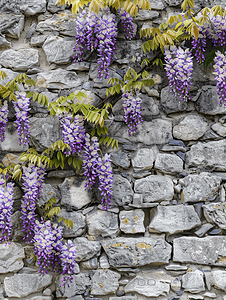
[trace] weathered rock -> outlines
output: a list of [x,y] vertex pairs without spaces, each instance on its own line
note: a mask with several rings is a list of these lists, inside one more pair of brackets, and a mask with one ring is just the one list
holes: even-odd
[[186,274],[182,276],[182,287],[186,290],[184,291],[188,291],[192,293],[199,293],[203,291],[205,291],[205,286],[203,276],[203,272],[199,270],[194,270],[196,271],[186,273]]
[[125,169],[128,169],[130,166],[130,160],[128,156],[125,152],[120,152],[122,151],[118,152],[119,151],[111,153],[111,159],[114,164]]
[[31,300],[50,300],[53,298],[50,296],[36,296],[30,299]]
[[39,13],[42,13],[46,11],[46,0],[22,0],[20,4],[20,8],[24,13],[24,14],[28,16],[32,16]]
[[173,243],[174,251],[173,261],[178,262],[183,262],[181,263],[187,262],[201,264],[211,265],[226,266],[226,260],[225,262],[226,252],[226,240],[225,236],[209,236],[204,238],[190,237],[182,237],[174,239]]
[[6,34],[6,36],[18,39],[24,27],[24,15],[20,14],[6,13],[7,14],[3,13],[1,14],[0,25],[0,32],[4,34]]
[[66,283],[65,286],[62,286],[62,282],[61,280],[63,279],[64,275],[60,275],[59,280],[58,278],[57,285],[56,294],[57,298],[60,297],[66,297],[70,298],[76,295],[79,295],[84,294],[85,291],[89,288],[90,288],[91,283],[88,274],[81,273],[73,276],[73,279],[69,287]]
[[170,290],[170,286],[169,283],[163,281],[157,280],[151,276],[137,276],[132,280],[125,286],[125,292],[136,292],[147,297],[157,297],[162,295],[164,296],[168,295]]
[[0,273],[16,272],[21,269],[23,268],[23,258],[25,258],[25,255],[23,247],[20,244],[12,242],[9,244],[6,243],[0,244]]
[[212,282],[214,287],[221,290],[226,291],[226,271],[220,270],[214,270],[216,271],[212,271]]
[[165,4],[164,1],[160,0],[149,0],[150,4],[151,4],[151,8],[154,10],[163,10],[165,8]]
[[178,97],[176,97],[170,92],[171,88],[169,85],[161,90],[161,104],[163,111],[167,113],[167,114],[172,113],[183,111],[185,111],[187,108],[187,102],[185,101],[180,101],[182,100]]
[[6,40],[8,39],[6,39],[4,34],[3,36],[0,32],[0,48],[3,47],[3,48],[6,47],[11,47],[11,43]]
[[74,55],[74,53],[73,48],[75,43],[74,39],[67,37],[64,38],[56,36],[49,36],[44,43],[42,47],[47,57],[48,62],[51,63],[59,64],[63,64],[67,63],[71,61]]
[[48,274],[47,275],[31,274],[18,274],[11,277],[5,277],[4,282],[4,288],[6,293],[8,297],[14,297],[19,298],[24,297],[32,293],[34,293],[51,284],[52,280],[52,276]]
[[116,239],[106,240],[101,242],[102,246],[108,257],[110,265],[113,267],[131,267],[142,266],[148,264],[157,264],[168,263],[171,256],[171,247],[165,240],[161,238],[157,239],[151,238],[129,238],[121,237]]
[[48,177],[63,178],[71,177],[75,178],[72,176],[75,176],[75,174],[74,170],[57,170],[55,171],[50,171],[47,176]]
[[[12,213],[11,220],[12,228],[11,237],[12,241],[17,242],[21,240],[24,236],[24,232],[21,230],[23,229],[22,220],[21,218],[22,214],[20,211],[16,211],[13,215]],[[23,266],[23,263],[22,264]]]
[[92,283],[91,294],[94,295],[105,295],[109,294],[114,293],[116,292],[119,286],[118,280],[120,279],[121,275],[116,272],[107,269],[105,270],[99,270],[95,271],[94,275],[92,278]]
[[119,231],[118,219],[118,215],[117,214],[106,211],[99,210],[96,210],[92,211],[86,215],[86,220],[88,228],[88,231],[89,235],[101,235],[102,237],[111,236],[113,237],[117,235]]
[[208,231],[214,227],[212,224],[208,223],[205,224],[203,224],[196,232],[195,230],[195,234],[199,237],[201,237],[205,235]]
[[48,0],[47,10],[53,13],[59,12],[60,11],[64,11],[65,9],[66,8],[62,5],[56,5],[56,1],[54,0]]
[[[71,71],[89,71],[89,65],[91,65],[87,62],[81,62],[77,63],[73,63],[69,65],[66,69],[66,70]],[[90,84],[90,82],[87,82],[87,84]]]
[[41,196],[39,200],[38,199],[38,204],[41,205],[41,206],[46,204],[52,197],[56,199],[58,202],[59,198],[59,193],[55,187],[54,187],[50,184],[43,183],[40,195]]
[[85,217],[81,212],[77,212],[71,211],[73,212],[67,212],[66,209],[61,209],[61,213],[56,217],[62,217],[67,218],[73,221],[73,229],[70,228],[70,229],[66,226],[64,225],[64,221],[61,222],[61,226],[65,227],[64,228],[63,232],[63,236],[68,238],[69,237],[77,237],[82,235],[82,234],[85,230],[86,223],[85,221]]
[[220,202],[218,203],[213,203],[207,204],[202,206],[203,208],[204,215],[207,221],[213,223],[217,224],[221,229],[226,229],[226,202],[222,203]]
[[98,269],[99,265],[98,263],[98,259],[95,257],[93,258],[83,262],[81,262],[81,266],[83,269],[90,270]]
[[165,200],[170,200],[173,198],[174,194],[174,190],[173,183],[171,179],[165,176],[157,175],[151,175],[144,178],[136,180],[135,182],[134,189],[135,193],[142,194],[144,202],[148,203],[153,202],[159,202]]
[[196,140],[203,136],[203,135],[206,131],[208,128],[208,123],[201,117],[197,115],[188,115],[177,125],[173,127],[173,136],[178,139],[180,139],[185,141],[192,140]]
[[226,135],[226,128],[225,124],[217,123],[215,125],[214,123],[211,127],[217,134],[223,137],[225,137]]
[[174,279],[171,283],[171,288],[174,292],[178,293],[181,289],[181,282],[179,278],[177,277],[175,278]]
[[125,295],[127,296],[113,297],[109,297],[109,300],[137,300],[137,297],[135,296],[129,295]]
[[211,129],[208,129],[202,137],[201,140],[219,140],[222,138],[217,134]]
[[159,170],[166,174],[172,174],[181,173],[183,170],[183,160],[176,155],[172,154],[158,153],[157,156],[155,163],[155,169]]
[[22,49],[16,50],[10,49],[1,53],[0,58],[0,64],[7,68],[11,68],[12,70],[19,71],[26,71],[31,68],[34,68],[39,66],[39,59],[38,50],[34,49]]
[[219,187],[220,187],[221,179],[219,176],[213,175],[210,173],[204,172],[197,175],[189,175],[185,178],[178,180],[181,185],[183,189],[181,196],[182,202],[194,202],[203,201],[208,198],[209,200],[213,200],[217,196],[214,194]]
[[90,241],[84,237],[79,237],[75,239],[74,240],[73,242],[76,248],[76,256],[75,260],[79,262],[80,261],[84,261],[90,259],[95,255],[99,255],[100,254],[101,246],[99,242],[97,241]]
[[120,211],[119,217],[120,219],[120,230],[126,233],[140,233],[145,232],[144,221],[144,212],[140,209],[135,209],[137,210],[127,211]]
[[196,212],[195,211],[193,206],[178,205],[176,206],[159,206],[152,209],[150,213],[151,213],[150,217],[151,221],[149,225],[149,232],[165,232],[170,234],[174,234],[185,230],[189,230],[202,224]]
[[135,19],[135,21],[140,21],[151,20],[158,17],[159,15],[159,13],[155,11],[149,10],[151,11],[144,10],[140,10],[137,15]]
[[105,254],[101,255],[101,256],[99,260],[101,270],[102,269],[109,269],[110,268],[110,264],[109,264],[107,256]]
[[155,149],[149,148],[140,148],[137,153],[135,157],[132,160],[132,165],[134,169],[135,172],[140,172],[146,170],[150,170],[153,166],[154,161],[156,157],[156,153]]
[[177,6],[182,4],[183,0],[166,0],[166,3],[170,6]]
[[119,64],[129,64],[133,63],[136,59],[134,55],[136,54],[134,53],[140,53],[140,51],[142,43],[140,40],[133,41],[129,41],[121,40],[123,41],[119,41],[116,45],[115,54],[114,56],[116,60]]
[[225,114],[226,110],[226,106],[217,104],[220,102],[219,97],[219,96],[217,93],[216,86],[212,86],[208,85],[206,86],[202,86],[202,87],[201,91],[197,94],[195,101],[197,99],[196,105],[196,109],[201,113],[203,113],[209,115]]
[[51,144],[61,139],[61,133],[60,124],[58,116],[48,116],[44,118],[40,118],[34,117],[30,118],[30,145],[34,147],[37,151],[43,151],[51,146]]
[[37,36],[33,36],[32,35],[31,40],[30,42],[31,46],[35,47],[39,47],[43,45],[43,44],[47,38],[49,36],[45,35],[39,35]]
[[131,185],[128,180],[122,177],[121,175],[116,174],[112,177],[114,178],[113,183],[113,201],[115,201],[117,205],[122,206],[126,204],[128,204],[132,202],[133,192]]
[[61,204],[64,205],[68,205],[73,207],[77,209],[81,209],[84,206],[91,202],[92,198],[92,194],[90,190],[86,189],[85,186],[86,181],[83,180],[77,177],[67,177],[69,178],[65,178],[64,182],[61,184],[59,186],[61,194]]

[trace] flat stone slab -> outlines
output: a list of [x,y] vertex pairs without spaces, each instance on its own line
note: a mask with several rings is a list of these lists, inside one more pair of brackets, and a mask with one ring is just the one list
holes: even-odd
[[171,174],[182,173],[183,169],[183,160],[176,155],[172,154],[158,153],[156,159],[154,168],[161,171],[166,174]]
[[4,282],[4,288],[6,293],[8,297],[14,297],[19,298],[24,297],[32,293],[38,292],[38,291],[51,284],[52,280],[52,275],[46,274],[48,275],[30,274],[17,274],[11,277],[5,277]]
[[0,244],[0,273],[16,272],[23,268],[24,263],[23,262],[23,258],[25,258],[24,248],[20,244],[12,242],[9,244],[4,243]]
[[115,239],[107,240],[101,242],[102,246],[108,257],[110,265],[113,267],[132,267],[143,266],[147,264],[161,264],[168,263],[171,256],[171,246],[161,238],[157,239],[151,238],[130,238],[123,237]]
[[156,153],[155,153],[154,149],[150,148],[139,148],[135,156],[132,160],[132,165],[135,172],[138,172],[152,169],[154,161],[156,157]]
[[197,144],[191,146],[191,150],[186,153],[186,163],[187,163],[189,167],[202,167],[202,166],[206,167],[210,167],[214,169],[214,170],[225,171],[226,169],[226,140],[221,140],[219,141],[211,141],[206,143],[202,143],[198,142]]
[[1,53],[0,58],[0,64],[6,68],[10,68],[15,71],[26,71],[31,68],[34,68],[39,66],[39,57],[38,50],[34,49],[24,49],[14,50],[10,49]]
[[96,255],[98,255],[100,254],[101,246],[100,242],[96,241],[90,241],[84,237],[79,237],[75,239],[74,238],[73,242],[75,246],[76,250],[76,256],[75,260],[79,262],[80,261],[85,261],[90,259]]
[[186,203],[189,202],[198,202],[203,201],[208,198],[209,200],[213,200],[216,196],[214,193],[217,191],[220,186],[221,180],[222,179],[218,176],[210,174],[212,173],[203,172],[198,175],[189,175],[184,178],[179,180],[179,182],[182,186],[183,190],[181,194],[181,200]]
[[205,217],[208,222],[214,223],[217,225],[222,229],[226,229],[226,202],[223,203],[221,202],[217,203],[213,203],[207,204],[202,206],[204,214]]
[[158,202],[166,200],[170,200],[173,198],[174,194],[174,189],[172,180],[168,177],[159,175],[151,175],[144,178],[136,180],[134,185],[134,189],[135,193],[142,194],[144,202],[148,203],[153,202]]
[[120,206],[131,203],[132,202],[133,192],[130,182],[125,178],[124,179],[121,175],[115,174],[113,176],[113,194],[112,198],[115,203]]
[[107,269],[105,270],[99,270],[95,271],[93,278],[92,276],[91,294],[94,295],[105,295],[109,294],[114,293],[116,292],[119,286],[119,282],[118,282],[121,277],[122,276],[118,273]]
[[196,270],[192,272],[188,272],[182,276],[182,286],[186,292],[187,291],[193,293],[199,293],[205,291],[205,285],[203,277],[203,272],[199,270]]
[[145,233],[144,220],[145,215],[143,211],[144,210],[138,209],[130,211],[120,211],[119,215],[120,223],[120,230],[126,233]]
[[209,236],[204,238],[190,237],[182,237],[174,239],[173,244],[173,262],[190,263],[194,263],[207,265],[222,266],[222,267],[226,266],[226,236]]
[[183,205],[178,205],[176,206],[158,206],[150,211],[150,217],[151,221],[149,225],[149,232],[165,232],[171,234],[173,234],[187,230],[189,230],[202,224],[193,206]]

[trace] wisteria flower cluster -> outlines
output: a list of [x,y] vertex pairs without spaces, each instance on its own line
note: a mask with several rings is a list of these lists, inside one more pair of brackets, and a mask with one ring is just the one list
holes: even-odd
[[17,98],[17,102],[15,101],[13,101],[15,112],[16,110],[16,120],[15,122],[17,126],[18,130],[19,139],[20,145],[25,144],[23,145],[27,145],[29,141],[29,136],[30,132],[29,127],[30,129],[29,111],[30,109],[29,107],[31,98],[27,98],[26,95],[18,95]]
[[165,68],[169,82],[169,84],[172,88],[171,91],[175,97],[179,96],[181,100],[190,100],[189,91],[192,84],[191,79],[192,81],[193,62],[191,53],[189,49],[184,50],[180,47],[172,46],[170,50],[166,47],[164,50],[166,65],[165,63]]
[[35,216],[36,203],[37,199],[40,195],[40,191],[44,180],[44,176],[45,174],[44,169],[40,168],[37,168],[34,166],[30,167],[24,167],[23,169],[23,173],[22,177],[23,181],[23,189],[24,193],[23,198],[21,202],[21,207],[23,227],[23,231],[25,234],[24,239],[26,243],[31,242],[32,242],[34,235],[36,215]]
[[8,113],[9,113],[7,101],[4,101],[4,103],[0,108],[0,140],[3,142],[5,139],[5,128],[7,124],[8,120]]
[[225,103],[223,104],[226,105],[226,55],[226,51],[225,54],[224,54],[219,51],[217,51],[214,60],[214,66],[215,72],[212,73],[215,74],[215,79],[217,83],[217,92],[219,95],[220,100],[219,104]]
[[139,124],[144,121],[143,120],[141,114],[141,105],[142,101],[140,97],[137,95],[132,94],[134,93],[124,93],[122,96],[123,101],[124,117],[126,125],[127,123],[129,136],[136,132],[138,124]]
[[134,26],[132,22],[133,20],[129,13],[128,13],[123,9],[118,10],[118,12],[120,16],[121,23],[125,31],[125,38],[129,40],[133,38],[134,38]]
[[11,223],[11,219],[13,207],[13,188],[14,184],[12,183],[7,183],[5,187],[5,181],[4,179],[0,179],[0,229],[1,231],[0,242],[4,241],[8,241],[11,234],[12,225]]

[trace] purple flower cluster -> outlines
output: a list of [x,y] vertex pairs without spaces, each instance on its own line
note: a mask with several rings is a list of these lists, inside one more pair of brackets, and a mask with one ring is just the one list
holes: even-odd
[[35,218],[36,201],[37,197],[39,197],[42,185],[44,178],[44,170],[41,168],[37,168],[34,166],[30,167],[24,167],[23,169],[23,173],[22,177],[23,181],[23,189],[24,193],[23,198],[21,202],[21,210],[22,214],[21,218],[23,222],[23,231],[25,234],[24,239],[26,243],[31,242],[34,236]]
[[120,16],[120,20],[125,31],[125,35],[126,39],[130,40],[130,39],[134,38],[134,27],[132,22],[133,20],[129,13],[127,13],[123,8],[117,11]]
[[6,100],[3,105],[0,108],[0,140],[3,142],[5,138],[5,128],[7,124],[8,120],[8,105]]
[[226,55],[226,51],[225,54],[223,54],[219,51],[217,51],[214,60],[214,66],[215,72],[212,73],[215,74],[215,79],[217,83],[217,92],[219,95],[220,100],[219,104],[225,103],[223,104],[226,105]]
[[30,108],[29,107],[31,98],[27,98],[26,95],[18,95],[17,98],[17,102],[15,101],[13,101],[15,112],[16,110],[16,120],[15,122],[17,126],[18,130],[19,139],[20,145],[25,144],[23,145],[27,145],[29,141],[29,130],[30,126],[29,113]]
[[8,241],[11,234],[12,225],[11,224],[11,219],[13,207],[13,188],[14,184],[12,183],[7,183],[5,188],[5,183],[4,179],[0,179],[0,229],[1,231],[0,242],[4,241]]
[[82,123],[79,119],[79,116],[75,116],[73,121],[71,116],[64,116],[60,118],[60,122],[62,129],[63,142],[69,145],[71,149],[71,150],[66,149],[65,154],[70,155],[76,153],[74,152],[79,152],[82,150],[85,138],[85,128],[84,128]]
[[165,67],[170,86],[172,87],[171,91],[175,97],[179,96],[182,101],[190,99],[189,92],[191,84],[192,85],[191,81],[192,77],[193,65],[192,55],[189,49],[182,50],[184,49],[173,46],[172,45],[171,50],[166,47],[164,52],[165,56],[165,60],[166,62]]
[[133,93],[124,93],[122,96],[123,101],[124,117],[126,125],[127,123],[129,136],[133,134],[137,129],[138,124],[139,124],[144,121],[143,120],[141,114],[141,105],[142,101],[140,97],[136,95],[133,95]]
[[77,264],[75,260],[76,256],[76,250],[75,246],[71,240],[69,240],[67,241],[68,245],[64,243],[60,250],[60,256],[62,271],[63,276],[65,274],[70,276],[64,276],[62,280],[62,284],[63,286],[67,283],[68,279],[71,283],[73,279],[73,275],[75,274],[76,270],[76,264]]

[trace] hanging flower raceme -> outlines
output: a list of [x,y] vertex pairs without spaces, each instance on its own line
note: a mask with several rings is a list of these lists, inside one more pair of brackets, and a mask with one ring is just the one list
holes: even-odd
[[141,114],[141,105],[142,101],[140,97],[137,95],[132,94],[134,93],[124,93],[122,96],[123,101],[124,117],[126,125],[127,123],[129,136],[135,132],[136,132],[138,124],[139,124],[144,121],[143,120]]
[[215,72],[212,73],[215,74],[215,79],[217,83],[217,92],[219,96],[220,100],[219,104],[223,104],[226,105],[226,55],[226,51],[225,54],[224,54],[219,51],[217,51],[214,60],[214,66]]
[[183,50],[180,46],[179,48],[172,46],[170,51],[166,47],[164,52],[165,56],[165,60],[166,62],[165,67],[170,87],[171,85],[171,91],[175,97],[179,96],[181,100],[190,100],[189,91],[192,84],[191,81],[192,77],[193,63],[191,52],[187,49]]
[[77,35],[75,36],[76,42],[76,44],[74,48],[73,47],[74,52],[76,52],[75,56],[72,58],[74,58],[74,62],[79,62],[83,61],[82,57],[84,53],[84,51],[87,45],[87,33],[86,35],[87,29],[87,23],[86,12],[85,10],[81,12],[83,13],[77,15],[76,22]]
[[44,170],[41,168],[37,168],[34,166],[30,167],[24,167],[23,169],[23,173],[22,177],[23,181],[23,188],[24,194],[23,198],[21,202],[21,210],[22,214],[21,218],[23,223],[23,231],[25,234],[24,239],[26,243],[31,242],[34,236],[35,220],[36,220],[35,216],[36,202],[40,194],[40,192],[44,178]]
[[60,118],[60,123],[62,128],[62,132],[63,142],[69,145],[71,149],[72,150],[65,150],[65,154],[68,155],[74,154],[76,152],[80,152],[82,149],[84,144],[85,136],[85,130],[83,126],[82,122],[79,118],[79,116],[75,116],[73,120],[72,121],[72,116],[67,115]]
[[62,274],[65,275],[65,274],[68,276],[64,276],[62,280],[62,285],[64,286],[68,281],[72,282],[73,278],[73,276],[76,272],[76,266],[77,264],[75,260],[76,256],[76,250],[75,246],[71,240],[69,240],[68,240],[66,245],[66,243],[61,247],[60,252],[61,265],[62,269]]
[[205,60],[205,56],[204,54],[206,50],[206,44],[207,40],[206,36],[199,32],[199,38],[196,40],[194,37],[191,42],[192,48],[195,52],[194,56],[197,62],[199,63],[203,63]]
[[133,20],[129,13],[127,12],[122,8],[123,9],[118,10],[118,14],[120,15],[121,22],[123,27],[125,31],[125,38],[129,40],[133,38],[134,38],[134,27],[132,22]]
[[0,242],[9,240],[11,233],[12,226],[11,221],[12,212],[13,208],[13,190],[14,184],[12,183],[7,183],[5,187],[5,183],[4,179],[0,179],[0,229],[1,231]]
[[4,103],[0,108],[0,140],[3,142],[5,139],[5,128],[7,124],[8,120],[8,115],[9,111],[8,110],[8,106],[7,101],[4,101]]
[[23,145],[27,145],[29,141],[29,136],[30,132],[29,130],[30,126],[29,113],[30,108],[29,107],[31,98],[27,98],[26,95],[18,95],[17,98],[17,102],[15,101],[13,101],[15,112],[16,110],[16,120],[15,122],[17,126],[19,138],[20,145],[25,144]]

